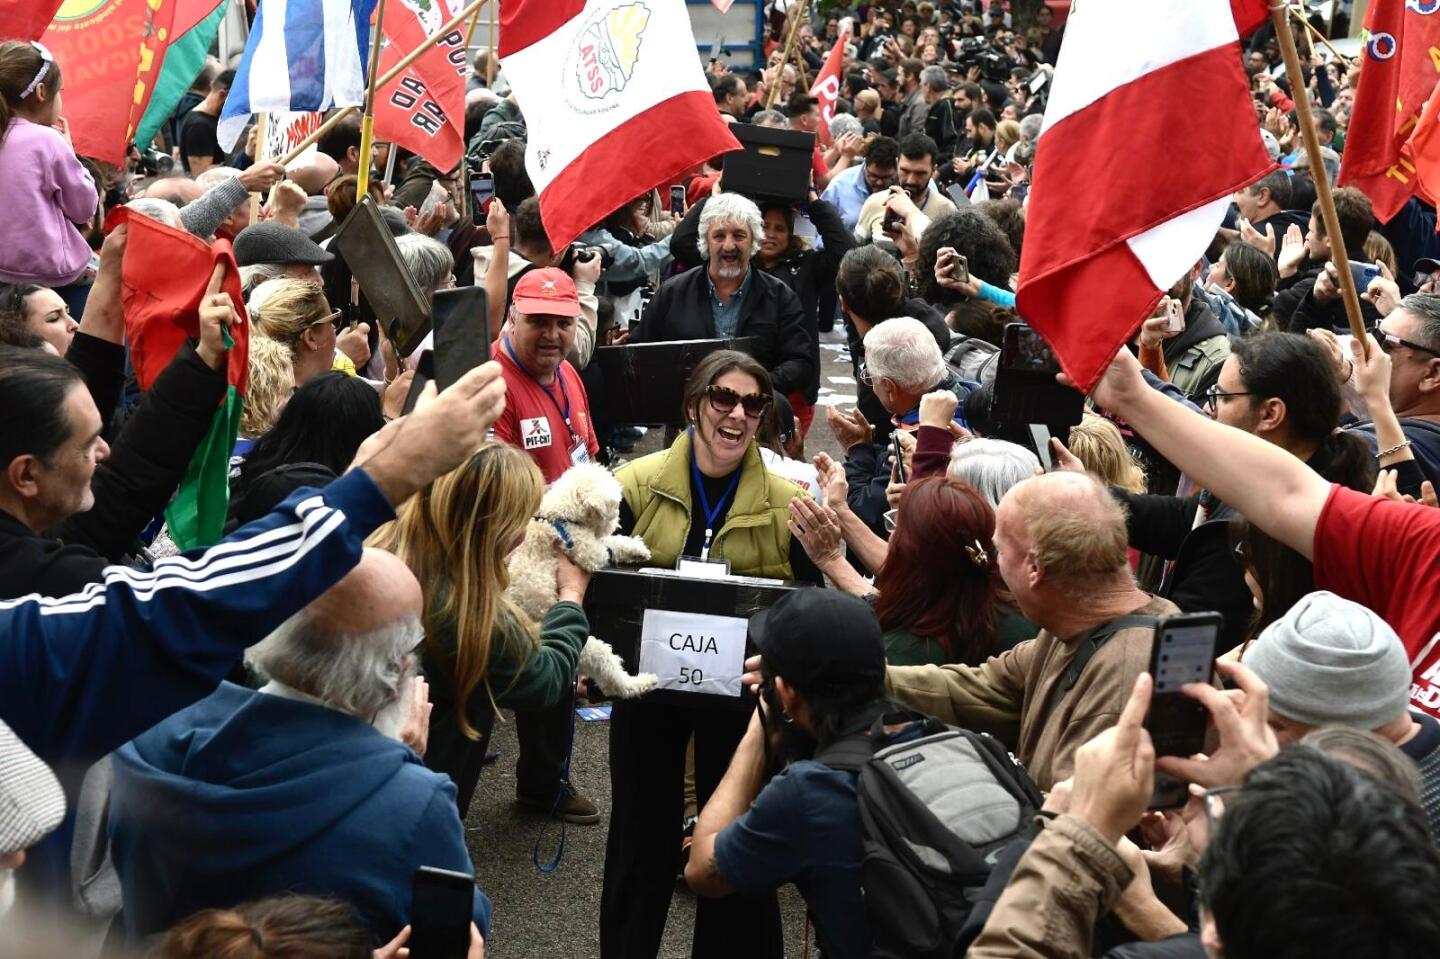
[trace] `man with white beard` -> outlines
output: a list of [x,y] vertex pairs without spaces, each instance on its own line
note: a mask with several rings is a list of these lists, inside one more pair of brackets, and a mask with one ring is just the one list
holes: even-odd
[[707,199],[699,217],[698,246],[704,263],[663,283],[629,340],[633,343],[720,338],[753,338],[756,342],[750,353],[770,371],[775,391],[785,396],[804,389],[818,367],[818,335],[814,314],[808,316],[796,294],[780,280],[751,266],[751,259],[758,250],[765,226],[756,203],[738,194],[721,193]]

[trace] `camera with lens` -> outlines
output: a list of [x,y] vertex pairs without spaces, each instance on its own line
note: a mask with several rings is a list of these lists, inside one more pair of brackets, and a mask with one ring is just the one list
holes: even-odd
[[972,67],[978,67],[983,78],[992,82],[1003,83],[1009,78],[1010,62],[1003,53],[993,48],[985,37],[964,37],[960,42],[960,47],[956,60],[961,68],[967,70]]
[[174,157],[153,147],[141,152],[141,166],[144,173],[149,176],[163,176],[168,175],[174,171],[175,163]]
[[613,255],[601,247],[591,247],[579,242],[573,242],[568,246],[556,265],[560,269],[567,273],[572,274],[577,263],[587,263],[597,255],[601,258],[601,264],[602,270],[608,270],[613,264]]

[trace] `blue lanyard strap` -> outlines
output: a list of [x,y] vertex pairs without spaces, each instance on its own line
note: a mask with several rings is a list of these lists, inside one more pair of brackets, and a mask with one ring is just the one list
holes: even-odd
[[518,359],[511,345],[508,335],[503,338],[504,347],[517,368],[536,383],[552,401],[571,434],[572,438],[576,438],[570,420],[570,413],[571,405],[561,372],[557,368],[556,375],[556,380],[566,403],[563,408],[548,387],[539,381]]
[[[708,558],[709,547],[713,537],[715,521],[725,508],[727,503],[736,491],[743,466],[734,472],[728,487],[712,509],[705,488],[704,479],[692,450],[692,473],[695,485],[706,520],[705,538],[701,553],[702,559]],[[690,431],[692,444],[695,442],[693,427]]]

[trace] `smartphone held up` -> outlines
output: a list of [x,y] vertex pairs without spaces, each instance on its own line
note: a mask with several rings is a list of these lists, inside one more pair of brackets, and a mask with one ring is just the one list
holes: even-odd
[[[1165,618],[1156,628],[1149,670],[1154,680],[1154,691],[1145,723],[1157,755],[1187,757],[1204,750],[1208,715],[1203,703],[1183,693],[1183,686],[1192,683],[1209,683],[1212,679],[1223,617],[1215,612],[1179,614]],[[1185,804],[1188,796],[1188,784],[1157,773],[1151,809],[1175,808]]]

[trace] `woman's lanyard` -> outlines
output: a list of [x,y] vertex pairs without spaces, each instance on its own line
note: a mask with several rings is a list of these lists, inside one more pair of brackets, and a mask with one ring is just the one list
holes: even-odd
[[713,538],[715,521],[725,509],[727,503],[736,491],[743,467],[736,470],[727,489],[712,510],[706,490],[703,477],[692,453],[692,472],[697,492],[706,522],[705,536],[700,555],[702,561],[708,560],[708,554]]
[[561,415],[573,444],[581,441],[571,424],[570,417],[571,405],[561,372],[557,368],[556,379],[565,402],[563,409],[548,387],[539,381],[518,359],[509,340],[508,334],[503,339],[504,347],[517,368],[536,383],[544,392]]

